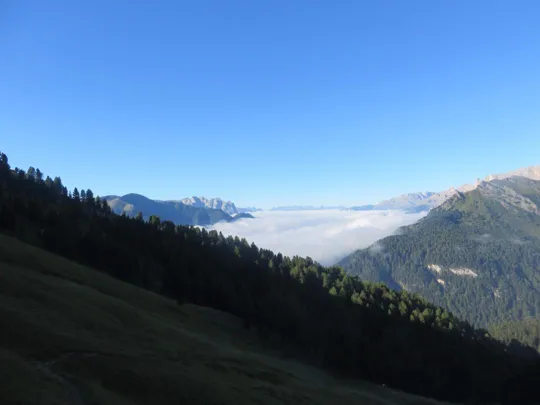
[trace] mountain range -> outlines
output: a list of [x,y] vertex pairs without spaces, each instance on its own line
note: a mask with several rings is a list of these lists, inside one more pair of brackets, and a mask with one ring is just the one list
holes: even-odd
[[[408,212],[415,212],[428,211],[439,206],[452,197],[459,193],[467,192],[473,190],[480,185],[482,180],[478,179],[473,184],[465,184],[457,188],[452,187],[440,192],[420,192],[404,194],[398,196],[372,205],[353,206],[347,209],[355,211],[382,210],[402,210]],[[540,180],[540,165],[523,168],[509,172],[500,174],[492,174],[485,177],[484,181],[488,181],[508,178],[514,176],[520,176],[536,180]]]
[[[1,303],[0,364],[5,364],[15,378],[1,379],[0,396],[10,403],[177,403],[186,397],[189,403],[269,403],[342,403],[346,389],[321,402],[321,384],[328,384],[318,376],[313,398],[302,394],[306,388],[285,385],[291,378],[305,386],[306,380],[286,372],[297,360],[311,364],[310,375],[332,375],[333,385],[340,381],[364,387],[367,381],[424,396],[457,403],[535,404],[540,396],[540,355],[533,349],[513,342],[505,343],[494,340],[487,330],[474,327],[447,310],[407,291],[406,283],[420,282],[437,272],[435,285],[452,287],[453,277],[483,281],[491,270],[500,282],[493,295],[504,300],[509,289],[518,295],[513,301],[500,301],[514,314],[512,303],[523,313],[534,308],[535,269],[538,263],[533,251],[501,252],[499,246],[481,255],[483,262],[498,254],[506,261],[493,268],[472,267],[461,253],[470,233],[479,248],[497,239],[512,238],[513,245],[527,249],[539,238],[537,226],[540,182],[520,177],[484,183],[471,192],[458,194],[426,217],[433,224],[442,223],[449,235],[412,233],[419,243],[435,243],[431,250],[459,247],[454,253],[417,264],[416,271],[426,270],[420,280],[404,280],[400,286],[396,273],[387,278],[390,284],[403,287],[397,292],[382,284],[368,282],[336,266],[324,267],[307,257],[288,257],[260,248],[246,240],[198,227],[173,226],[166,218],[131,218],[134,206],[156,208],[155,204],[171,208],[172,203],[156,202],[135,194],[110,199],[125,215],[115,215],[109,205],[90,191],[70,193],[60,180],[10,168],[7,157],[0,153],[0,231],[8,235],[0,236]],[[487,286],[468,283],[476,287],[472,295],[460,290],[452,297],[468,314],[478,310],[468,302],[481,303]],[[418,399],[402,397],[384,400],[367,392],[352,397],[350,404],[366,398],[366,403],[420,403]],[[203,320],[196,313],[209,313],[208,307],[217,310],[202,331]],[[210,349],[219,348],[226,356],[211,364]],[[393,268],[414,258],[414,254],[399,254]],[[503,339],[513,339],[506,326],[498,329]],[[212,210],[177,203],[180,210]],[[250,354],[254,342],[247,337],[256,337],[262,348]],[[520,326],[521,334],[536,330],[535,324]],[[224,402],[223,389],[230,382],[234,388]],[[263,344],[274,359],[262,361]],[[192,305],[201,308],[191,313],[184,311]],[[275,368],[286,357],[283,372]],[[428,251],[415,257],[422,259],[432,254]],[[380,246],[369,254],[382,254]],[[486,316],[492,314],[487,302]],[[519,268],[511,267],[517,258]]]
[[[178,224],[193,225],[210,225],[223,220],[229,221],[238,214],[263,211],[255,207],[237,207],[234,202],[217,198],[206,198],[202,196],[187,197],[180,200],[153,200],[138,194],[129,194],[123,197],[115,196],[104,197],[116,213],[126,212],[127,215],[135,215],[140,211],[145,217],[153,214],[169,218]],[[279,206],[273,207],[269,211],[295,211],[328,210],[334,209],[357,211],[384,210],[400,210],[410,213],[428,211],[439,206],[453,196],[460,192],[465,192],[473,190],[481,183],[479,178],[475,183],[463,185],[457,188],[450,188],[441,192],[420,192],[403,194],[396,197],[373,204],[358,206],[347,207],[340,205],[325,206],[303,205]],[[503,179],[515,175],[540,180],[540,166],[532,166],[501,174],[494,174],[486,176],[485,181],[497,179]],[[235,219],[244,218],[250,218],[252,215],[243,215]],[[225,216],[217,211],[221,211],[229,215]],[[192,207],[189,209],[183,206]]]
[[194,197],[185,198],[179,201],[183,204],[198,208],[207,208],[221,210],[225,212],[230,215],[234,215],[238,213],[238,211],[234,203],[230,201],[224,201],[220,198],[210,198],[200,197],[192,196]]
[[[189,403],[252,403],[254,398],[274,400],[278,391],[283,403],[343,403],[343,391],[324,402],[320,402],[320,377],[313,398],[297,395],[298,389],[283,385],[292,378],[305,384],[305,379],[274,368],[287,356],[286,369],[296,361],[311,364],[309,375],[331,374],[334,380],[365,387],[366,380],[408,392],[457,403],[537,404],[540,396],[540,354],[514,338],[538,347],[538,322],[506,322],[539,315],[540,181],[520,176],[481,182],[471,191],[458,192],[417,223],[341,261],[348,272],[337,266],[324,267],[307,257],[288,257],[260,248],[246,240],[198,227],[172,226],[169,218],[153,216],[160,207],[165,215],[191,212],[202,217],[210,212],[229,216],[225,211],[186,205],[179,202],[158,202],[136,194],[108,198],[109,205],[90,191],[70,193],[59,178],[44,178],[35,170],[12,170],[5,155],[0,153],[0,232],[0,269],[4,288],[0,288],[3,333],[0,339],[0,360],[16,378],[1,380],[0,395],[11,403],[130,403],[141,398],[146,403],[174,403],[187,398]],[[417,399],[395,398],[387,401],[368,393],[353,396],[352,404],[363,398],[374,403],[420,403]],[[267,387],[254,397],[255,390],[231,390],[227,402],[221,400],[224,375],[237,387]],[[132,217],[137,207],[155,211],[147,221]],[[216,310],[203,332],[200,313],[208,313],[208,307]],[[212,347],[227,355],[215,364],[207,354]],[[248,335],[262,344],[255,354],[247,351],[253,342]],[[274,357],[262,362],[263,344]],[[220,388],[214,396],[204,396],[209,386]],[[247,358],[252,360],[249,368],[242,367]],[[484,325],[503,341],[495,340]],[[190,305],[200,308],[186,313]],[[461,320],[456,313],[476,324]],[[251,378],[239,381],[238,375]]]
[[[248,218],[254,218],[251,214],[244,212],[238,213],[234,204],[229,202],[225,203],[218,199],[205,200],[193,198],[193,204],[186,204],[180,201],[165,201],[153,200],[139,194],[132,193],[121,196],[109,196],[103,197],[107,202],[113,211],[118,214],[125,214],[132,217],[136,216],[140,211],[144,219],[148,219],[152,215],[156,215],[162,220],[168,220],[178,225],[211,225],[221,221],[232,222],[239,219]],[[223,208],[236,211],[232,215],[223,210]],[[211,208],[212,205],[219,208]]]
[[219,209],[223,211],[232,216],[237,215],[235,214],[263,211],[259,208],[253,207],[238,207],[231,201],[225,201],[220,198],[209,198],[193,196],[179,200],[183,204],[199,208]]
[[[381,240],[366,249],[357,251],[338,262],[345,270],[366,280],[381,281],[396,289],[419,293],[428,299],[477,325],[485,326],[495,322],[516,320],[540,315],[540,180],[519,176],[488,176],[489,181],[479,181],[468,191],[453,190],[451,196],[415,224],[399,229],[398,233]],[[536,178],[538,171],[527,169],[521,172]]]

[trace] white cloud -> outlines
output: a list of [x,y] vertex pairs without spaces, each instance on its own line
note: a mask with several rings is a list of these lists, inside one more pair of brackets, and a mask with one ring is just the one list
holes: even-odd
[[257,246],[290,256],[296,255],[309,256],[325,265],[333,264],[354,250],[367,247],[379,239],[394,233],[398,227],[410,224],[423,217],[425,213],[406,214],[400,211],[357,211],[319,210],[317,211],[266,211],[253,213],[256,219],[245,219],[231,223],[219,223],[210,228],[222,232],[225,236],[230,235],[246,238],[250,243],[254,241]]
[[[368,252],[373,256],[383,253],[385,248],[381,242],[375,242],[375,243],[370,246],[369,245]],[[398,232],[394,232],[394,234],[396,233]]]

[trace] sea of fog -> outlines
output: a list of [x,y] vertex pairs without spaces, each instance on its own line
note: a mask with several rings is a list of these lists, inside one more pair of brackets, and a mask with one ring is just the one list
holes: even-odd
[[254,219],[244,219],[230,223],[219,223],[208,228],[220,231],[226,236],[231,235],[246,239],[260,247],[289,256],[297,255],[310,257],[324,265],[331,265],[355,250],[367,247],[379,239],[393,234],[399,227],[411,224],[427,214],[424,213],[407,214],[401,211],[388,210],[384,211],[353,211],[331,210],[315,210],[311,211],[265,211],[253,213]]

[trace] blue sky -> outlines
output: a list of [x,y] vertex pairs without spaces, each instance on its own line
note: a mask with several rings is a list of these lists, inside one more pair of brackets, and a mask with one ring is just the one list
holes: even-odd
[[190,195],[218,196],[236,201],[238,205],[345,204],[370,203],[405,192],[443,189],[473,181],[476,177],[540,163],[540,2],[534,1],[220,1],[46,1],[2,0],[0,4],[0,148],[8,154],[12,164],[25,168],[32,164],[53,175],[61,175],[66,185],[90,188],[99,195],[138,192],[157,199],[175,199]]

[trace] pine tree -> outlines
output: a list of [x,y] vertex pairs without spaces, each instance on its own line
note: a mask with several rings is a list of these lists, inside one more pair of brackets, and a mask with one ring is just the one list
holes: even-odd
[[52,178],[48,176],[47,176],[45,181],[45,185],[49,188],[52,188],[54,184]]
[[28,170],[27,169],[26,177],[31,180],[35,180],[36,176],[36,171],[34,167],[30,166]]
[[36,179],[38,182],[42,182],[43,180],[43,174],[40,170],[39,168],[37,169],[36,170]]
[[53,180],[55,190],[60,194],[62,192],[63,186],[61,178],[57,176],[57,177],[54,178],[54,182]]
[[94,197],[93,192],[89,189],[87,189],[86,192],[86,200],[88,204],[93,205],[95,201],[94,202]]

